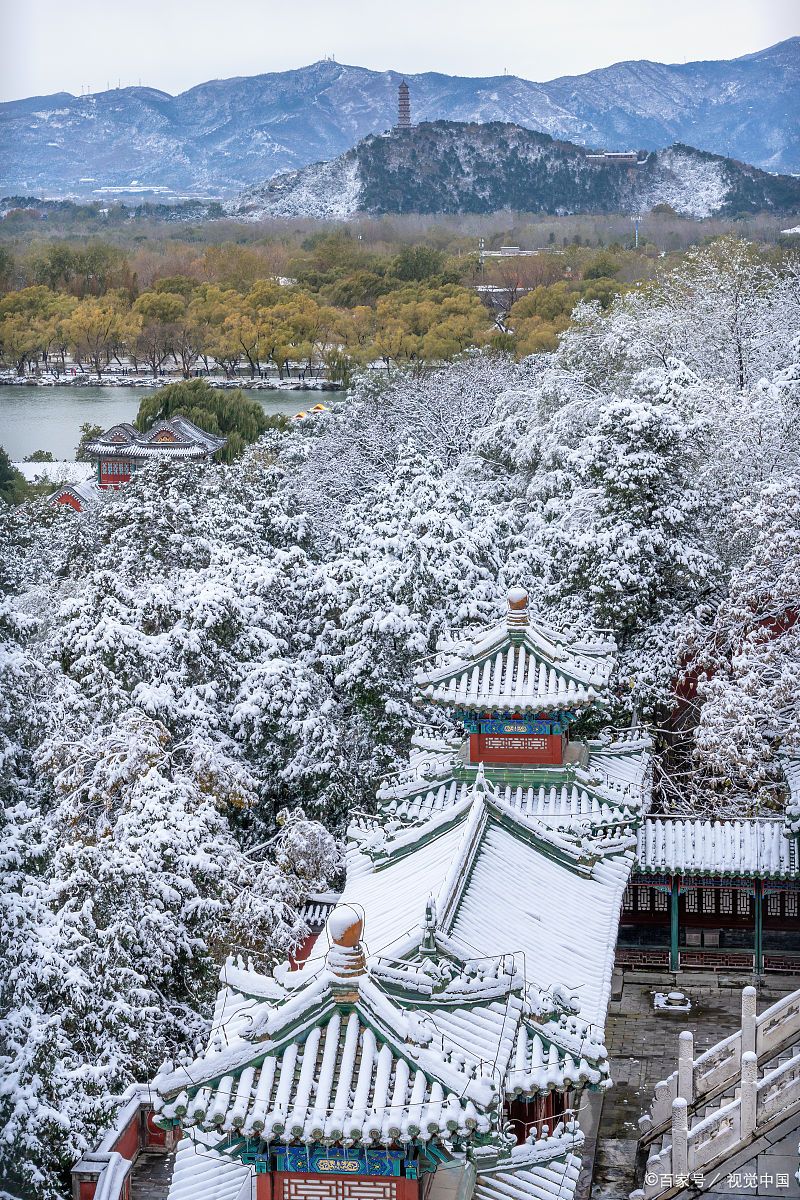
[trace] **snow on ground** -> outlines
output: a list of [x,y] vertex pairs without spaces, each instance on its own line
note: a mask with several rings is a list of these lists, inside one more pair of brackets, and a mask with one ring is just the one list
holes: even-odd
[[347,154],[329,162],[314,164],[301,170],[276,177],[267,186],[251,190],[244,194],[237,208],[240,214],[248,219],[257,220],[266,217],[295,216],[300,212],[305,216],[324,219],[348,217],[359,209],[361,189],[358,161],[355,154]]
[[796,235],[800,234],[800,225],[794,227],[782,230],[781,229],[781,233],[785,235]]
[[16,462],[12,464],[16,470],[21,473],[27,482],[74,483],[79,483],[92,478],[94,471],[93,464],[86,462],[62,461],[53,462]]
[[669,204],[678,212],[694,218],[702,218],[710,216],[724,204],[730,185],[724,161],[709,159],[673,146],[658,154],[657,169],[653,174],[651,186],[641,198],[638,206],[642,212],[659,203]]

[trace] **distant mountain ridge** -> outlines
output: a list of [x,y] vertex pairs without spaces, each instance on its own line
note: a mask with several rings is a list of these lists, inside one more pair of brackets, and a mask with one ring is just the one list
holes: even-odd
[[229,196],[274,174],[340,155],[366,135],[388,129],[395,121],[398,83],[404,76],[410,83],[413,121],[508,122],[584,145],[610,149],[659,148],[678,141],[780,172],[800,172],[800,36],[739,59],[666,65],[647,61],[625,62],[584,74],[537,83],[511,76],[470,78],[431,73],[406,76],[324,61],[296,70],[203,83],[175,97],[148,87],[118,89],[80,98],[64,93],[0,104],[0,194],[89,195],[96,187],[129,185],[132,181],[182,192],[214,192]]
[[346,218],[358,212],[373,214],[428,213],[483,213],[505,209],[561,215],[573,213],[644,212],[661,203],[693,218],[763,211],[791,213],[800,211],[800,178],[773,175],[727,158],[679,144],[644,155],[640,162],[628,163],[590,156],[584,148],[513,124],[495,122],[483,124],[438,121],[387,135],[370,136],[336,159],[274,177],[227,205],[230,214],[246,218],[287,217]]

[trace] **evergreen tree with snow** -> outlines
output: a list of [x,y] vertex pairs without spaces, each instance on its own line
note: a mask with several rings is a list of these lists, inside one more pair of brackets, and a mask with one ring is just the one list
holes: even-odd
[[797,475],[765,484],[756,500],[741,505],[738,515],[738,541],[745,549],[741,563],[732,570],[729,592],[717,610],[703,656],[698,655],[694,668],[700,675],[699,691],[701,704],[696,739],[696,762],[712,789],[733,795],[732,806],[739,811],[755,798],[773,796],[782,790],[781,753],[800,754],[800,696],[797,684],[800,668],[800,481]]

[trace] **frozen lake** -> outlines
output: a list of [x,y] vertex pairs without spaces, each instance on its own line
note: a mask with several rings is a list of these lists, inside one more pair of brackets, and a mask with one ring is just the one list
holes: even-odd
[[[107,428],[121,421],[134,421],[141,401],[150,389],[118,387],[57,387],[0,386],[0,446],[4,447],[12,461],[19,461],[36,450],[50,451],[56,460],[73,460],[81,426],[85,421]],[[320,403],[330,404],[343,397],[344,392],[290,391],[256,391],[246,392],[270,414],[283,413],[291,415]]]

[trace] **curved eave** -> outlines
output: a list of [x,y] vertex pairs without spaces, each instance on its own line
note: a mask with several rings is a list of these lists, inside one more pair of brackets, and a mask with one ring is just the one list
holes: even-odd
[[157,458],[161,457],[192,458],[202,458],[210,456],[222,447],[211,448],[193,446],[169,444],[146,446],[120,444],[116,445],[105,445],[89,444],[86,448],[88,454],[97,457],[102,457],[112,455],[133,459]]
[[478,713],[495,710],[510,713],[529,713],[578,709],[590,706],[602,708],[608,706],[607,698],[593,688],[572,690],[567,689],[541,694],[522,694],[510,695],[498,692],[487,692],[476,695],[466,694],[460,689],[432,685],[420,690],[421,698],[439,706],[451,708],[455,707]]

